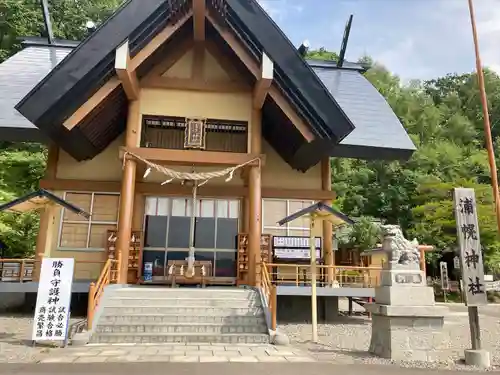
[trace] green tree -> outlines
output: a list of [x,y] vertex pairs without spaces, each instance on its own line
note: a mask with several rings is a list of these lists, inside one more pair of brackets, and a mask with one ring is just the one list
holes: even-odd
[[336,61],[338,58],[338,54],[334,52],[327,51],[324,47],[322,47],[316,50],[309,50],[307,56],[308,58],[318,60],[327,60]]
[[[20,143],[0,142],[0,202],[4,203],[36,189],[45,169],[47,151],[43,145],[31,143]],[[39,0],[0,0],[0,62],[16,53],[21,47],[19,38],[25,36],[46,36],[42,10]],[[55,38],[74,40],[82,40],[87,36],[86,22],[91,20],[98,25],[103,21],[121,4],[122,0],[49,0],[49,5]],[[3,255],[7,257],[27,256],[32,255],[35,247],[39,218],[36,212],[21,214],[2,212],[0,216],[0,239],[7,245]]]
[[[70,40],[83,40],[87,35],[86,22],[90,20],[98,25],[108,17],[124,1],[120,0],[49,0],[49,8],[55,37]],[[21,48],[19,37],[34,36],[47,36],[39,0],[0,0],[0,62],[7,58]]]
[[339,246],[351,248],[356,248],[362,251],[375,248],[378,243],[380,243],[381,230],[380,223],[370,217],[363,216],[354,220],[356,222],[351,226],[345,226],[337,232],[337,237],[339,241]]
[[[439,251],[456,247],[456,232],[451,197],[452,187],[469,186],[474,187],[478,196],[479,221],[481,228],[481,240],[487,265],[492,271],[499,263],[500,253],[498,232],[491,196],[489,164],[484,147],[483,118],[476,73],[458,75],[451,74],[424,82],[415,81],[405,84],[382,65],[364,56],[361,60],[369,68],[364,75],[386,99],[417,146],[417,150],[407,162],[388,162],[342,159],[332,159],[332,177],[333,187],[338,196],[337,203],[343,211],[350,215],[375,217],[392,224],[399,224],[407,236],[417,238],[420,242],[435,246],[438,251],[430,256],[428,260],[439,256]],[[500,76],[485,68],[485,79],[497,157],[500,161],[500,93]],[[315,59],[317,54],[313,53],[310,57]]]

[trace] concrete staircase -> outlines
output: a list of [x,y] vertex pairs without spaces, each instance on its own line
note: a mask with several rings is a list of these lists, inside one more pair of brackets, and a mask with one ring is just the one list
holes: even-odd
[[97,317],[91,339],[92,343],[223,343],[231,344],[246,343],[269,343],[269,336],[264,313],[258,292],[250,289],[236,288],[172,288],[150,287],[130,287],[106,291],[100,303],[101,309]]

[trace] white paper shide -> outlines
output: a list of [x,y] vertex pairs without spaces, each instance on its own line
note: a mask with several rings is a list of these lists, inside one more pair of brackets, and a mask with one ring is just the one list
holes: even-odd
[[64,341],[67,335],[69,319],[72,286],[74,267],[74,259],[68,258],[44,258],[42,263],[33,327],[32,340],[37,341]]

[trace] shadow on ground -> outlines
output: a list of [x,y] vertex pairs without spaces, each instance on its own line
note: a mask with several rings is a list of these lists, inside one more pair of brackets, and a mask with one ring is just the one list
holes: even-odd
[[30,340],[17,338],[15,334],[10,333],[0,332],[0,342],[12,345],[25,346],[32,346],[32,341]]

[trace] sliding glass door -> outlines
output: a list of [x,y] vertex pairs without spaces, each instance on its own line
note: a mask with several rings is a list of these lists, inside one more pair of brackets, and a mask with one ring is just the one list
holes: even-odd
[[[153,280],[163,280],[168,273],[167,266],[168,262],[174,260],[185,260],[188,256],[192,203],[192,198],[166,198],[148,197],[146,201],[145,220],[145,227],[144,262],[153,262]],[[197,199],[195,206],[195,236],[194,243],[196,260],[210,261],[212,265],[212,275],[219,277],[236,278],[236,258],[240,205],[239,200],[219,199]]]

